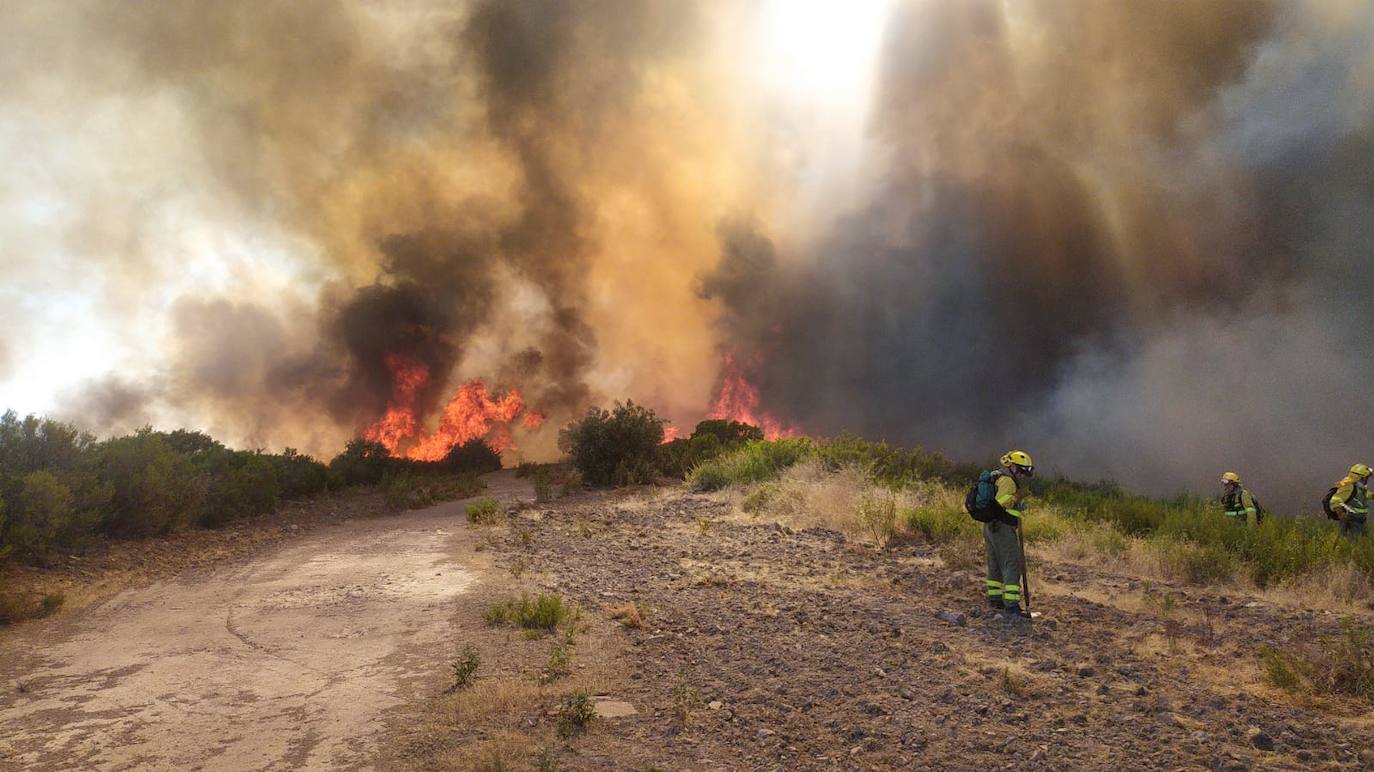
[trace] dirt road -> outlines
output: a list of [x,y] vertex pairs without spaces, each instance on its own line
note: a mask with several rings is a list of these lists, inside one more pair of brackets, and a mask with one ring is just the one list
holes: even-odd
[[[247,769],[360,766],[370,758],[388,710],[404,703],[415,683],[441,665],[452,635],[451,599],[472,587],[482,569],[463,515],[464,502],[451,502],[402,515],[348,520],[304,535],[283,547],[210,571],[124,592],[82,612],[17,629],[0,640],[0,767],[38,769],[84,768]],[[487,494],[507,499],[531,494],[508,472],[489,477]]]

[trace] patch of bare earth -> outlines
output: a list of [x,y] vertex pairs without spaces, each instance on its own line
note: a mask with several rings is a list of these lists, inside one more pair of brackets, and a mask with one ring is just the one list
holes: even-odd
[[[422,698],[423,688],[462,633],[453,626],[455,601],[476,585],[489,567],[459,501],[395,515],[340,518],[325,515],[310,528],[298,526],[299,538],[232,541],[234,560],[215,560],[205,551],[182,562],[166,552],[168,562],[188,569],[91,603],[86,609],[9,629],[0,641],[0,769],[202,769],[364,768],[372,766],[389,714]],[[491,495],[508,500],[529,494],[528,485],[507,474],[489,477]],[[379,515],[374,496],[347,502],[360,515]],[[155,576],[170,569],[158,565],[141,574],[136,561],[124,577]],[[166,546],[147,545],[141,554],[152,561]],[[189,534],[179,545],[188,550],[198,543]]]
[[[1006,623],[982,608],[979,568],[950,569],[924,544],[900,544],[883,553],[826,529],[798,530],[746,518],[720,497],[693,495],[678,489],[626,498],[587,498],[537,506],[489,532],[485,544],[518,587],[557,593],[580,606],[590,626],[576,646],[578,667],[566,682],[538,685],[550,643],[497,627],[474,633],[489,668],[472,691],[444,695],[437,676],[415,714],[427,717],[399,731],[391,759],[397,766],[514,768],[556,752],[560,769],[695,769],[1122,768],[1346,768],[1374,764],[1361,705],[1298,700],[1260,685],[1257,650],[1262,645],[1284,646],[1339,631],[1336,614],[1228,597],[1219,591],[1151,584],[1074,564],[1037,562],[1031,566],[1039,618],[1029,627]],[[558,739],[555,713],[562,695],[575,688],[627,701],[637,715],[596,721],[585,736]],[[474,619],[510,589],[500,587],[457,599],[457,616]]]

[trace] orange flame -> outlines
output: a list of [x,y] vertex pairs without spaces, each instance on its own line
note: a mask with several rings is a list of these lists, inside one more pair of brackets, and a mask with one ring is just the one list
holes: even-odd
[[[393,393],[385,414],[365,431],[364,438],[383,444],[391,454],[421,461],[437,461],[443,459],[451,448],[474,439],[484,439],[499,453],[516,447],[508,425],[525,411],[525,400],[517,389],[491,395],[482,380],[474,379],[460,386],[443,410],[437,428],[431,433],[422,432],[414,410],[417,393],[429,381],[430,375],[425,365],[397,355],[387,354],[385,362],[392,375]],[[536,429],[545,421],[542,413],[532,410],[524,414],[523,425],[529,429]]]
[[739,421],[760,427],[768,440],[798,435],[797,428],[787,424],[760,409],[758,390],[747,380],[732,354],[726,353],[722,363],[721,383],[717,395],[710,408],[706,418]]
[[664,426],[663,437],[660,444],[666,444],[680,438],[681,434],[681,429],[674,425],[668,424]]

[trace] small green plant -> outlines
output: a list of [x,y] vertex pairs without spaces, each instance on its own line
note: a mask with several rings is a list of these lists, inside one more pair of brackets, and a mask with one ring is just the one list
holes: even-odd
[[517,558],[509,565],[509,570],[513,578],[520,579],[526,571],[528,567],[527,562],[522,558]]
[[707,534],[710,530],[714,521],[709,516],[704,515],[696,517],[696,522],[699,532],[703,535]]
[[490,626],[498,626],[506,624],[511,621],[511,609],[508,602],[494,605],[490,607],[484,612],[483,617],[484,622]]
[[569,606],[563,602],[560,596],[553,594],[545,594],[532,597],[523,594],[519,599],[512,599],[488,608],[484,614],[484,621],[489,625],[513,624],[521,628],[539,633],[551,631],[567,619],[575,617],[576,612]]
[[672,692],[673,696],[672,715],[675,722],[680,725],[685,725],[690,718],[692,711],[698,708],[703,703],[699,692],[690,686],[683,675],[679,674],[679,679]]
[[529,528],[521,528],[519,532],[519,537],[522,547],[527,550],[531,548],[533,544],[533,534]]
[[553,745],[544,745],[535,759],[534,766],[536,772],[556,772],[559,768],[559,751],[557,747]]
[[1281,650],[1267,646],[1260,646],[1260,653],[1264,675],[1264,680],[1271,685],[1284,691],[1294,693],[1298,691],[1302,683],[1297,666],[1292,655]]
[[473,644],[468,644],[450,664],[454,682],[448,691],[455,691],[465,688],[471,684],[481,663],[480,651]]
[[41,616],[48,616],[58,611],[65,604],[65,597],[64,593],[59,592],[44,594],[41,603]]
[[468,521],[480,525],[496,523],[500,518],[502,513],[502,507],[496,499],[489,497],[484,497],[467,505],[465,512]]
[[552,681],[567,675],[571,670],[571,662],[573,651],[573,646],[566,638],[554,644],[551,648],[544,670],[544,677],[546,681]]
[[563,700],[558,715],[559,735],[565,739],[583,733],[596,717],[595,703],[586,692],[579,691],[570,695]]
[[1171,619],[1177,610],[1178,602],[1176,596],[1171,593],[1160,593],[1155,591],[1151,583],[1145,582],[1143,586],[1142,599],[1143,604],[1155,610],[1158,615],[1166,619]]

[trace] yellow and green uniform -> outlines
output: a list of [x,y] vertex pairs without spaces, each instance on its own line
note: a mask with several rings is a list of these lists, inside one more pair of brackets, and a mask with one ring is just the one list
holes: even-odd
[[1341,535],[1351,538],[1363,535],[1367,528],[1369,490],[1366,483],[1360,478],[1349,475],[1336,484],[1336,490],[1330,500],[1330,509],[1341,513]]
[[1224,494],[1222,498],[1223,508],[1227,517],[1235,521],[1254,526],[1258,524],[1258,511],[1251,493],[1238,485],[1235,491]]
[[1020,525],[1025,498],[1014,476],[1003,473],[996,478],[996,502],[1008,513],[1005,519],[996,519],[984,524],[983,529],[987,559],[986,591],[991,602],[1001,601],[1008,605],[1021,603],[1021,576],[1020,551],[1016,530]]

